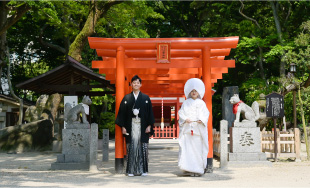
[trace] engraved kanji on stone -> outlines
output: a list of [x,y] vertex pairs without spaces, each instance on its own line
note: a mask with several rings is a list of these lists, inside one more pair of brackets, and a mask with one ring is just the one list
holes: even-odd
[[69,142],[71,147],[75,147],[79,146],[80,147],[84,147],[83,142],[82,144],[83,140],[83,136],[79,134],[75,135],[77,134],[72,133],[71,138],[69,138]]
[[242,135],[241,136],[240,144],[243,146],[248,145],[248,146],[253,145],[254,145],[253,138],[250,136],[252,136],[251,133],[246,132]]

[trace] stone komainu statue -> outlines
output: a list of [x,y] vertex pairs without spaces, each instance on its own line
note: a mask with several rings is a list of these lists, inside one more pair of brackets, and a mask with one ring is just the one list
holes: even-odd
[[82,123],[88,123],[86,116],[85,110],[83,105],[89,105],[93,102],[91,100],[88,96],[84,96],[81,104],[75,105],[77,106],[72,107],[70,103],[66,103],[64,107],[65,109],[64,115],[64,119],[68,124],[75,123],[80,123],[79,120],[80,114],[82,114]]
[[238,94],[236,94],[232,96],[230,100],[229,100],[232,105],[233,103],[233,113],[237,115],[236,116],[235,122],[240,122],[240,114],[242,114],[244,119],[243,121],[252,121],[254,122],[258,120],[260,116],[259,111],[259,104],[255,101],[253,102],[251,107],[246,104],[242,101],[240,99]]

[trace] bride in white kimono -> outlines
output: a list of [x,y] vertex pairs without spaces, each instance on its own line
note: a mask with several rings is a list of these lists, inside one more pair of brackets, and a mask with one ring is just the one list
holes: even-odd
[[209,148],[208,143],[208,130],[207,126],[208,124],[209,112],[204,101],[202,99],[205,92],[205,88],[204,84],[200,79],[196,78],[192,78],[187,81],[184,88],[185,95],[187,99],[183,103],[181,108],[178,112],[179,118],[179,124],[180,128],[179,137],[179,144],[180,148],[179,153],[179,160],[178,165],[181,170],[183,170],[185,175],[200,176],[204,173],[207,166],[207,157]]

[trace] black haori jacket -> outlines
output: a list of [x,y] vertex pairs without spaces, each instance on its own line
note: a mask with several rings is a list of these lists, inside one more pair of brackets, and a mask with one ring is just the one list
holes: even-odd
[[[138,109],[140,109],[138,116],[141,118],[141,142],[144,143],[148,143],[149,141],[149,137],[154,134],[154,123],[155,121],[153,112],[152,108],[152,104],[150,99],[148,95],[144,94],[140,91],[136,102],[133,93],[127,94],[123,99],[121,102],[118,113],[115,123],[121,127],[125,127],[128,134],[130,135],[124,135],[126,139],[126,143],[130,143],[131,141],[131,134],[132,118],[133,118],[137,117],[133,114],[133,108]],[[151,133],[145,133],[145,131],[148,125],[151,125]]]

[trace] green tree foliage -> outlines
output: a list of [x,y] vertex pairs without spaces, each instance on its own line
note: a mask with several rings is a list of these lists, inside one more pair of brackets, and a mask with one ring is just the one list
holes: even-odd
[[[102,129],[109,129],[110,134],[113,136],[115,131],[115,122],[114,124],[115,118],[115,112],[114,114],[115,108],[115,97],[114,97],[110,95],[106,95],[102,96],[95,96],[91,97],[92,102],[91,109],[91,116],[92,122],[96,122],[98,124],[99,134],[99,138],[102,138]],[[104,91],[104,89],[93,89],[93,91]]]
[[[158,37],[162,38],[179,37],[214,37],[239,36],[239,43],[237,49],[233,49],[227,59],[236,59],[236,67],[223,75],[223,79],[218,81],[214,88],[217,91],[213,97],[213,105],[214,125],[218,125],[222,118],[221,111],[221,98],[223,87],[230,86],[240,86],[240,98],[247,103],[257,100],[260,93],[268,94],[273,91],[285,94],[285,111],[287,120],[292,120],[292,95],[287,88],[292,82],[299,83],[305,88],[310,85],[309,70],[310,64],[309,29],[310,1],[279,1],[275,2],[263,1],[128,1],[115,3],[110,1],[34,1],[26,3],[32,8],[19,21],[12,25],[8,31],[7,36],[9,47],[14,54],[15,60],[12,69],[12,81],[13,85],[22,80],[34,77],[63,63],[65,54],[69,53],[70,49],[80,48],[76,52],[84,65],[91,67],[91,61],[99,58],[94,50],[90,49],[86,39],[77,39],[83,34],[82,30],[86,26],[91,29],[86,36],[121,38],[132,37],[137,38]],[[114,113],[112,96],[92,98],[97,109],[93,111],[99,122],[104,116],[99,114],[110,112]],[[298,68],[294,79],[284,77],[281,67],[283,63],[287,74],[290,63],[296,63]],[[300,97],[304,100],[305,118],[307,122],[310,118],[307,107],[309,103],[306,89]],[[101,12],[99,17],[95,18],[93,13],[101,10],[109,5],[107,11]],[[12,1],[12,6],[23,5],[17,1]],[[16,94],[28,96],[17,90]],[[90,18],[94,22],[87,22]],[[302,117],[298,116],[299,123]]]
[[100,120],[98,128],[99,130],[99,138],[102,138],[102,129],[108,129],[110,133],[111,135],[112,133],[111,137],[114,137],[115,129],[115,113],[111,112],[103,112],[101,113],[100,114],[100,118],[101,122]]
[[286,63],[287,67],[292,63],[296,64],[298,68],[298,70],[296,74],[295,75],[296,79],[297,77],[301,83],[303,87],[308,87],[310,84],[310,79],[309,75],[310,69],[310,20],[307,21],[303,23],[302,23],[300,27],[303,30],[297,36],[294,40],[294,43],[283,58]]
[[96,35],[101,36],[116,38],[148,38],[151,36],[148,34],[147,27],[148,23],[147,19],[161,20],[161,22],[164,18],[162,15],[154,11],[151,7],[147,6],[147,2],[140,1],[138,2],[125,2],[112,7],[110,11],[108,12],[106,16],[99,20],[98,24],[96,28]]
[[[288,51],[294,48],[293,42],[295,37],[301,32],[300,26],[302,22],[308,19],[303,14],[299,14],[298,11],[309,14],[309,10],[303,6],[310,3],[304,2],[278,2],[277,6],[282,8],[278,9],[278,14],[282,29],[282,36],[283,42],[279,43],[271,8],[268,4],[270,2],[259,2],[255,3],[251,2],[244,2],[244,8],[243,13],[256,21],[253,21],[246,19],[240,22],[240,40],[234,56],[236,60],[236,68],[223,78],[224,84],[233,84],[230,80],[230,78],[237,78],[238,82],[234,84],[239,85],[241,98],[245,99],[245,102],[251,104],[252,100],[257,100],[259,93],[269,94],[273,91],[285,94],[287,94],[284,87],[290,84],[286,78],[279,78],[280,74],[279,67],[282,58],[286,55]],[[292,120],[292,95],[285,97],[285,113],[288,120]],[[262,63],[263,69],[259,65],[260,58],[262,58]],[[288,62],[285,66],[288,73],[289,64]],[[262,70],[265,75],[265,81],[261,73],[259,74]],[[305,71],[298,74],[307,75]],[[299,122],[302,120],[298,116]],[[298,17],[300,20],[296,21]]]
[[[286,62],[286,66],[289,67],[290,64],[293,63],[297,65],[297,71],[292,78],[289,78],[290,83],[294,83],[294,87],[291,89],[296,91],[300,86],[302,91],[298,93],[302,94],[297,102],[297,106],[300,106],[297,109],[299,122],[304,121],[306,121],[302,123],[309,124],[310,102],[309,98],[310,92],[309,86],[310,84],[310,78],[309,74],[310,70],[310,20],[307,21],[302,23],[300,27],[301,31],[294,39],[294,43],[292,43],[290,48],[283,58],[284,62]],[[302,100],[304,105],[300,104]],[[301,116],[304,115],[304,117]]]

